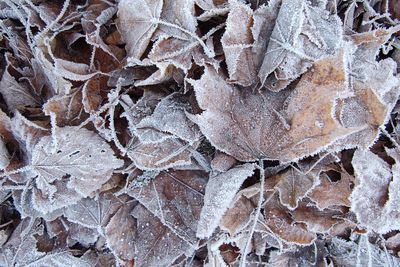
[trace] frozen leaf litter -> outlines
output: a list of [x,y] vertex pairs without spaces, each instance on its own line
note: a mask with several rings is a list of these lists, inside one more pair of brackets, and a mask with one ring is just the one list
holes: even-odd
[[399,180],[400,148],[400,2],[396,0],[176,0],[77,0],[55,1],[33,0],[3,0],[0,6],[0,266],[400,266]]

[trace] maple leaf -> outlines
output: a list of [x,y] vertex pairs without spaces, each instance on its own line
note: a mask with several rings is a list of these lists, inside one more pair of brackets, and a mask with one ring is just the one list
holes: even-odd
[[150,41],[153,34],[157,28],[157,24],[152,23],[151,19],[159,19],[162,11],[163,1],[157,0],[142,0],[138,1],[124,0],[119,2],[118,9],[119,29],[126,42],[126,50],[131,57],[140,58]]
[[[202,114],[190,116],[192,120],[198,124],[202,132],[216,148],[243,161],[255,160],[259,158],[276,159],[287,162],[320,152],[324,148],[338,139],[360,130],[360,127],[346,128],[340,125],[338,121],[333,118],[331,112],[340,93],[346,92],[346,74],[344,68],[344,54],[342,53],[335,57],[319,61],[314,67],[313,71],[305,74],[294,90],[278,93],[267,92],[259,94],[241,90],[226,83],[223,77],[211,68],[206,68],[204,73],[200,80],[190,81],[193,85],[200,108],[204,110]],[[336,95],[331,91],[336,90]]]
[[193,246],[197,245],[196,231],[200,218],[200,212],[203,206],[204,192],[205,186],[207,182],[207,177],[206,173],[199,171],[185,171],[163,171],[153,180],[149,184],[139,188],[135,188],[127,193],[136,199],[158,218],[164,225],[181,238]]

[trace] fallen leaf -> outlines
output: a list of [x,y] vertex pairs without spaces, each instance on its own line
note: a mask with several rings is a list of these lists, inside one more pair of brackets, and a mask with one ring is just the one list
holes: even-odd
[[400,226],[395,218],[399,216],[397,205],[399,201],[396,193],[399,189],[400,168],[397,163],[391,167],[383,160],[368,150],[356,150],[353,157],[352,163],[354,168],[356,179],[356,185],[350,197],[351,205],[351,209],[357,216],[358,222],[366,227],[379,233],[387,233],[393,230],[400,229]]
[[178,237],[156,217],[154,215],[141,205],[137,205],[132,212],[132,216],[137,219],[136,247],[135,253],[136,257],[135,263],[139,266],[169,266],[179,257],[183,255],[188,257],[193,253],[194,249],[193,247]]
[[201,212],[196,234],[200,238],[210,237],[214,231],[218,226],[220,221],[224,214],[230,206],[236,194],[243,183],[248,177],[253,175],[255,168],[255,164],[244,164],[231,169],[225,172],[215,176],[211,176],[206,186],[204,200],[204,205]]
[[153,180],[149,184],[139,188],[135,188],[127,193],[136,199],[143,205],[163,223],[167,227],[179,237],[189,243],[195,245],[198,241],[196,237],[196,231],[200,218],[200,212],[202,208],[204,199],[204,191],[207,181],[207,176],[204,172],[198,171],[163,171]]

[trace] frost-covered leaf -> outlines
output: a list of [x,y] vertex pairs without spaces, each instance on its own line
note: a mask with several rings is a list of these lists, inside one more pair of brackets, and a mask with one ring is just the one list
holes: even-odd
[[132,203],[126,203],[122,205],[112,218],[105,229],[105,235],[108,247],[110,248],[117,257],[122,259],[126,261],[134,259],[135,251],[135,243],[136,225],[136,221],[131,215],[132,209],[136,206]]
[[30,89],[27,85],[19,82],[10,74],[7,68],[4,72],[1,79],[0,84],[0,93],[4,99],[6,103],[9,110],[13,111],[18,110],[26,106],[35,107],[40,105],[40,98],[32,91]]
[[[158,34],[163,35],[167,35],[172,36],[176,38],[184,40],[191,37],[184,31],[195,33],[197,25],[196,17],[195,19],[194,14],[194,0],[179,0],[175,1],[163,1],[163,9],[161,15],[161,20],[159,27]],[[171,24],[177,25],[173,26],[162,22],[164,21]]]
[[11,120],[11,126],[13,134],[18,141],[22,144],[25,149],[29,152],[33,151],[33,147],[37,144],[42,137],[49,134],[49,130],[41,126],[34,122],[30,121],[18,112],[16,112],[14,116]]
[[194,251],[193,247],[181,239],[176,235],[157,218],[142,205],[138,205],[132,212],[133,217],[135,217],[137,221],[136,246],[136,254],[135,263],[139,266],[169,266],[179,257],[183,255],[190,256]]
[[297,168],[292,167],[285,171],[270,179],[275,179],[278,181],[274,187],[279,193],[281,203],[289,209],[292,210],[296,209],[300,200],[302,200],[313,188],[319,184],[319,180],[317,175],[313,172],[308,173]]
[[83,117],[82,114],[83,109],[82,102],[82,95],[80,91],[76,91],[68,95],[58,95],[51,98],[47,100],[47,101],[43,106],[43,110],[46,115],[50,116],[51,114],[55,114],[56,120],[58,126],[63,127],[69,125],[77,125]]
[[20,266],[39,267],[56,266],[65,267],[76,266],[91,267],[95,263],[88,259],[75,257],[67,250],[56,250],[49,253],[38,251],[37,246],[37,241],[34,236],[36,234],[43,234],[43,227],[37,223],[39,221],[33,222],[32,227],[29,223],[30,219],[26,219],[19,224],[8,241],[0,250],[1,257],[0,258],[0,264],[3,266]]
[[249,177],[253,175],[255,168],[255,164],[244,164],[231,169],[225,172],[215,176],[211,176],[206,187],[204,201],[204,205],[201,212],[196,234],[200,238],[210,237],[214,231],[218,226],[220,221],[224,214],[230,206],[236,194],[245,180]]
[[342,126],[332,115],[336,99],[346,92],[345,54],[341,53],[334,57],[318,61],[312,70],[303,76],[295,89],[279,93],[265,92],[265,94],[259,94],[241,90],[226,83],[223,77],[211,68],[206,68],[205,72],[201,79],[196,81],[191,81],[194,87],[199,105],[205,111],[199,115],[190,116],[199,126],[202,132],[216,148],[243,161],[255,160],[261,157],[272,159],[278,159],[286,162],[312,155],[318,152],[338,139],[360,130],[360,126],[347,128]]
[[219,172],[225,172],[235,165],[237,161],[235,158],[222,152],[218,151],[217,150],[211,162],[211,167],[214,171]]
[[91,73],[90,68],[87,64],[79,63],[61,59],[56,59],[54,63],[55,67],[55,72],[60,76],[64,78],[68,79],[72,81],[84,81],[88,80],[98,74],[96,72],[92,72]]
[[350,206],[350,200],[348,199],[350,195],[352,190],[351,183],[352,179],[351,179],[349,174],[342,172],[340,181],[331,181],[326,173],[321,173],[319,177],[321,183],[315,187],[308,195],[309,198],[316,203],[317,207],[322,210],[332,206]]
[[250,187],[243,189],[237,193],[234,199],[220,221],[219,226],[220,228],[229,232],[231,236],[233,236],[238,233],[246,227],[250,222],[250,217],[257,205],[260,190],[260,186],[261,185],[257,184]]
[[290,250],[286,252],[272,251],[268,262],[269,266],[277,267],[280,266],[292,267],[299,266],[326,266],[326,262],[325,258],[328,254],[323,242],[318,241],[313,244],[309,246],[298,248],[288,249]]
[[268,48],[264,58],[263,63],[259,72],[259,76],[261,83],[269,89],[275,91],[281,90],[285,87],[292,81],[297,78],[309,68],[318,60],[332,56],[336,53],[341,43],[342,34],[340,18],[335,15],[332,15],[320,7],[314,6],[303,0],[283,0],[276,21],[275,26],[268,44]]
[[158,218],[166,226],[173,232],[181,238],[194,245],[197,243],[196,230],[200,217],[200,212],[203,205],[204,191],[207,181],[207,174],[200,171],[163,171],[152,181],[147,185],[140,188],[132,189],[128,194],[136,199]]
[[69,223],[67,228],[68,228],[67,246],[71,247],[77,244],[80,244],[86,247],[89,247],[97,241],[99,237],[99,234],[97,230],[85,227],[79,224],[73,223]]
[[134,0],[124,0],[119,2],[118,9],[118,27],[126,43],[126,49],[129,56],[139,59],[146,49],[158,25],[152,21],[152,19],[159,20],[163,6],[163,0],[142,0],[138,1]]
[[333,262],[336,266],[355,266],[359,267],[364,266],[375,266],[379,267],[390,266],[400,266],[400,263],[398,259],[386,253],[374,244],[369,243],[367,235],[361,235],[358,239],[358,243],[351,241],[346,241],[342,239],[334,237],[327,242],[327,248],[331,258]]
[[336,224],[340,222],[343,215],[340,211],[331,210],[327,210],[321,211],[310,205],[306,205],[309,203],[302,203],[302,205],[292,212],[292,216],[295,221],[299,223],[305,223],[308,230],[317,233],[326,233]]
[[145,170],[163,170],[174,167],[185,166],[192,164],[191,156],[192,158],[192,151],[199,143],[195,143],[193,148],[191,145],[176,138],[169,138],[167,139],[157,143],[143,143],[139,141],[133,144],[133,146],[129,149],[127,154],[132,160],[138,168]]
[[296,223],[291,217],[290,213],[281,206],[277,197],[273,197],[271,201],[270,201],[265,205],[264,210],[265,221],[262,227],[265,227],[265,231],[270,232],[277,236],[285,242],[299,245],[304,246],[312,244],[316,238],[316,234],[310,231],[308,231],[304,225]]
[[[399,230],[400,226],[397,219],[400,215],[398,205],[400,199],[397,193],[400,189],[400,167],[397,163],[390,167],[389,164],[368,150],[357,150],[354,155],[352,162],[354,168],[356,179],[356,185],[350,197],[351,203],[351,209],[357,216],[359,223],[379,233],[386,233],[392,230]],[[393,153],[399,153],[397,151]]]
[[268,6],[264,5],[254,11],[247,5],[237,0],[233,0],[229,2],[230,11],[228,15],[226,31],[222,37],[221,41],[224,52],[229,74],[230,81],[245,86],[249,86],[257,82],[257,72],[262,60],[262,56],[265,52],[266,43],[271,34],[276,17],[278,13],[278,6],[280,1],[271,1]]
[[28,177],[35,177],[34,200],[37,209],[45,213],[75,203],[80,199],[88,196],[97,189],[111,177],[113,170],[122,166],[123,162],[115,157],[113,152],[107,143],[100,138],[97,134],[83,128],[69,127],[55,129],[55,140],[48,136],[42,137],[38,143],[33,147],[31,162],[29,166]]
[[98,229],[101,234],[103,228],[107,225],[113,215],[120,209],[124,202],[116,197],[110,193],[104,193],[99,195],[95,198],[86,198],[79,200],[76,204],[70,205],[64,209],[64,214],[66,218],[70,221],[84,226],[90,228]]
[[192,143],[200,139],[200,132],[195,124],[186,117],[186,112],[191,110],[191,108],[187,98],[182,95],[177,93],[173,93],[159,102],[151,115],[141,120],[136,126],[136,133],[139,139],[144,143],[150,143],[159,142],[165,139],[173,137],[177,137],[185,141]]

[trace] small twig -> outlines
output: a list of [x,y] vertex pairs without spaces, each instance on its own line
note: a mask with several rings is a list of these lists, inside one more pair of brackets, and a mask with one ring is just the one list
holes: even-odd
[[254,221],[250,231],[249,234],[246,244],[244,248],[244,251],[242,255],[240,263],[240,267],[245,267],[246,265],[246,259],[251,241],[257,224],[258,222],[258,217],[260,216],[261,210],[262,205],[264,200],[264,190],[265,178],[264,167],[264,163],[262,159],[260,159],[259,162],[258,167],[260,171],[260,195],[258,201],[256,212],[254,217]]

